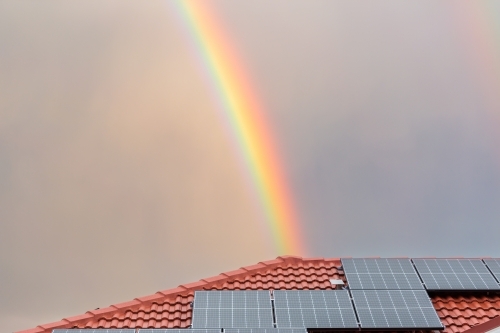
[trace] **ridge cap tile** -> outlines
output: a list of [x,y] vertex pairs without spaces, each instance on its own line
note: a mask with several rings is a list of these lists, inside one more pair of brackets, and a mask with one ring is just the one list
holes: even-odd
[[304,258],[299,256],[291,255],[281,255],[283,256],[278,256],[277,259],[279,258],[285,260],[295,259],[304,260]]
[[64,318],[64,320],[66,320],[72,323],[80,320],[89,319],[94,317],[94,316],[88,313],[84,313],[86,314],[83,314],[75,316]]
[[164,296],[167,296],[159,292],[157,292],[157,293],[145,296],[135,298],[134,300],[138,300],[137,301],[142,303],[144,302],[148,302],[158,300],[166,297]]
[[111,313],[116,311],[118,310],[120,310],[112,305],[107,307],[94,310],[88,311],[88,313],[90,313],[94,315],[101,315]]
[[207,278],[202,279],[199,281],[204,281],[206,283],[210,283],[217,282],[222,280],[226,280],[228,278],[226,277],[221,274]]
[[118,309],[121,309],[129,307],[133,307],[133,306],[141,304],[142,302],[138,301],[140,300],[133,300],[116,304],[113,304],[112,306]]
[[325,258],[323,257],[314,257],[310,258],[304,258],[303,261],[325,261]]
[[247,274],[249,272],[240,268],[240,269],[235,270],[222,273],[220,274],[222,275],[226,275],[228,277],[233,277],[237,275],[243,274]]
[[185,287],[183,288],[190,290],[188,289],[193,289],[206,285],[207,283],[201,280],[199,281],[193,282],[186,284],[182,284],[178,287]]
[[[156,292],[162,294],[165,296],[170,296],[174,294],[181,294],[181,292],[185,292],[189,290],[188,289],[181,285],[175,288],[168,289],[161,291]],[[149,296],[144,296],[147,297]]]
[[259,262],[259,264],[262,264],[266,266],[269,266],[282,263],[284,262],[284,260],[279,258],[279,257],[277,258],[272,260],[264,261]]
[[262,264],[253,264],[255,265],[251,265],[242,267],[240,268],[247,271],[248,272],[252,272],[260,270],[258,269],[266,268],[266,266]]
[[49,329],[60,327],[62,327],[66,325],[71,324],[69,321],[63,319],[63,320],[42,325],[39,326],[46,330]]

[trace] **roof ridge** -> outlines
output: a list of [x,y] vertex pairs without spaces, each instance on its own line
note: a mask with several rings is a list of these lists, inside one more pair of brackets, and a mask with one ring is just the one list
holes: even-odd
[[[345,274],[341,268],[341,258],[305,258],[294,256],[281,256],[272,260],[264,261],[193,282],[181,285],[175,288],[163,290],[125,302],[114,304],[104,308],[89,311],[78,316],[68,317],[56,322],[41,325],[17,333],[49,333],[55,328],[86,328],[93,329],[128,328],[187,328],[192,323],[194,291],[199,290],[289,289],[332,289],[330,280],[332,276],[345,279]],[[500,324],[500,293],[488,294],[461,294],[439,293],[431,296],[434,307],[439,317],[446,326],[444,333],[483,333],[491,325]],[[488,321],[489,325],[481,325]]]

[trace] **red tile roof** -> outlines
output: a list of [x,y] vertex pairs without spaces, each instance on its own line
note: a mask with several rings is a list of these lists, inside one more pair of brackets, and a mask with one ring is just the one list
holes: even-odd
[[[332,289],[329,279],[341,279],[346,282],[344,274],[340,269],[341,263],[339,258],[326,259],[322,258],[305,258],[286,256],[272,260],[245,267],[171,289],[157,292],[156,294],[140,297],[128,302],[112,305],[106,308],[89,311],[82,315],[66,318],[57,322],[38,326],[18,333],[49,333],[55,328],[187,328],[191,323],[192,310],[190,304],[193,300],[195,290],[281,289]],[[470,333],[482,333],[494,327],[500,326],[500,294],[460,294],[454,293],[431,295],[432,300],[438,314],[446,328],[444,333],[455,333],[464,332],[471,329]]]

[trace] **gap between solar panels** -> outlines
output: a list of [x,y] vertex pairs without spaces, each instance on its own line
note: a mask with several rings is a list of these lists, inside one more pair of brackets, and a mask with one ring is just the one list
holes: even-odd
[[347,258],[341,259],[349,290],[418,290],[425,289],[429,291],[500,291],[500,259],[447,259],[443,258],[435,259],[375,258]]
[[[271,297],[270,291],[195,291],[193,310],[193,329],[206,328],[222,329],[229,333],[279,333],[278,329],[298,329],[311,331],[397,330],[437,330],[444,329],[425,289],[400,291],[396,290],[291,290],[274,290]],[[263,324],[269,327],[256,327]]]
[[308,333],[305,328],[300,329],[296,328],[292,329],[284,329],[272,328],[270,329],[262,328],[244,329],[232,328],[227,329],[139,329],[137,333]]
[[483,261],[495,278],[497,282],[500,282],[500,259],[493,259],[489,258],[487,259],[483,259]]
[[103,328],[86,328],[82,329],[76,328],[68,328],[60,329],[62,328],[57,328],[52,330],[52,333],[136,333],[136,329],[134,328],[113,328],[109,329]]
[[425,330],[443,330],[444,328],[436,312],[420,278],[411,260],[403,258],[347,258],[341,259],[343,269],[348,283],[348,287],[354,303],[354,308],[360,324],[361,329],[394,330],[420,329]]
[[[249,291],[196,291],[194,298],[192,328],[222,328],[230,333],[248,333],[242,329],[267,329],[271,332],[280,333],[274,329],[307,329],[312,330],[323,329],[334,330],[359,329],[358,323],[348,290],[275,290],[271,293],[267,290]],[[232,332],[233,329],[241,329],[238,332]]]
[[301,329],[277,329],[275,328],[269,329],[260,328],[254,329],[195,329],[185,328],[187,329],[55,329],[51,332],[56,333],[307,333],[307,330],[305,328]]
[[[305,333],[307,328],[309,331],[336,330],[435,330],[444,329],[426,291],[432,292],[447,291],[500,291],[500,259],[415,259],[393,258],[342,258],[342,264],[348,284],[348,290],[276,290],[272,292],[268,290],[212,291],[196,291],[193,309],[192,329],[139,329],[139,333]],[[136,329],[54,329],[52,333],[135,333]]]
[[137,333],[206,333],[308,333],[307,328],[250,328],[245,328],[209,329],[202,329],[185,328],[181,329],[112,329],[54,329],[52,333]]

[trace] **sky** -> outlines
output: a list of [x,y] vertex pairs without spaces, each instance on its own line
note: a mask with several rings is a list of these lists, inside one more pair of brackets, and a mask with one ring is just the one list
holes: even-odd
[[[0,9],[0,330],[16,331],[79,314],[276,257],[279,253],[238,147],[225,124],[183,20],[169,1],[25,1],[3,0]],[[377,256],[500,257],[498,242],[500,222],[500,1],[312,1],[216,0],[206,2],[262,104],[266,121],[282,160],[282,173],[294,203],[305,249],[300,255],[308,257]]]

